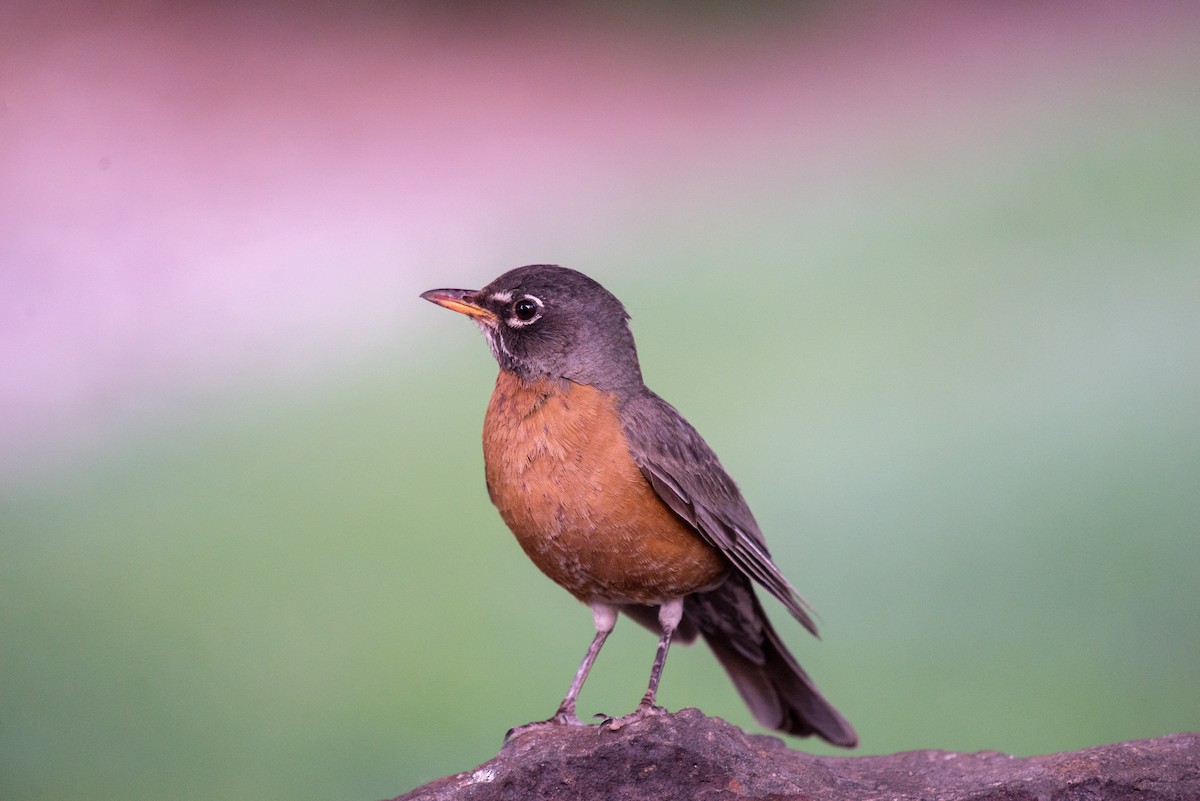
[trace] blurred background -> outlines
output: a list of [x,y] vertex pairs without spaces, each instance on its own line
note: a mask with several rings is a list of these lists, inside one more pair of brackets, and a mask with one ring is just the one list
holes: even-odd
[[[1200,10],[1190,3],[910,4],[522,4],[501,12],[485,4],[40,4],[0,4],[0,798],[381,799],[491,758],[508,728],[552,713],[592,635],[590,613],[531,567],[486,499],[478,435],[496,367],[475,327],[416,298],[429,287],[476,287],[520,263],[560,262],[594,275],[629,306],[648,382],[700,428],[744,489],[780,565],[821,614],[823,641],[812,640],[774,604],[776,623],[824,691],[859,729],[863,754],[925,748],[1044,753],[1200,728]],[[581,714],[628,712],[642,694],[656,637],[626,621],[615,630],[581,698]],[[753,726],[712,655],[696,646],[673,651],[659,699]]]

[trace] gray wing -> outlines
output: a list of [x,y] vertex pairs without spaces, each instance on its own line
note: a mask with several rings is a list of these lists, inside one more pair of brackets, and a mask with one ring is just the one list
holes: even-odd
[[817,631],[804,600],[773,563],[760,530],[736,485],[723,468],[715,454],[694,428],[669,404],[648,390],[629,399],[621,406],[621,419],[633,458],[660,498],[677,514],[691,525],[705,541],[719,549],[739,571],[762,586],[785,606],[802,625],[815,635]]

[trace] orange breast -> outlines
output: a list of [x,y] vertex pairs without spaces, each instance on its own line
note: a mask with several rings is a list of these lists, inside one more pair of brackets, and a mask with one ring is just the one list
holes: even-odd
[[489,495],[525,552],[544,573],[584,602],[655,604],[716,586],[725,577],[729,563],[659,499],[632,459],[625,443],[613,396],[590,387],[569,383],[540,382],[529,384],[501,370],[485,419],[483,442]]

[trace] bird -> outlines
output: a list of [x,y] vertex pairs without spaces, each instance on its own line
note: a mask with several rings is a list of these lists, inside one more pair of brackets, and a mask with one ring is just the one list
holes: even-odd
[[482,331],[500,370],[484,418],[482,439],[487,492],[522,549],[543,573],[591,609],[596,632],[564,698],[552,717],[510,729],[505,740],[548,728],[585,725],[577,715],[577,698],[602,647],[621,613],[660,635],[647,689],[633,713],[607,717],[598,725],[613,730],[664,712],[655,701],[670,644],[704,640],[724,668],[755,719],[766,728],[801,737],[815,735],[836,746],[851,748],[859,741],[851,724],[824,698],[770,623],[755,590],[755,584],[780,602],[803,627],[817,636],[809,607],[773,561],[759,527],[739,489],[697,430],[673,407],[645,386],[627,311],[620,301],[598,282],[576,270],[552,264],[532,264],[507,271],[479,290],[433,289],[419,297],[472,319]]

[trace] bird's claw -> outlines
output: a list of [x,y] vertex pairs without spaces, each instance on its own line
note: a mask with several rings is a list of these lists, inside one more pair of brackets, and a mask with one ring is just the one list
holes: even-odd
[[505,735],[504,742],[508,742],[518,737],[533,731],[545,730],[565,726],[587,726],[577,716],[573,710],[564,710],[560,709],[556,714],[546,720],[533,722],[511,728]]
[[667,710],[662,707],[650,704],[641,704],[631,713],[615,718],[610,716],[599,714],[595,716],[604,718],[600,725],[600,729],[615,731],[631,723],[647,718],[667,714]]

